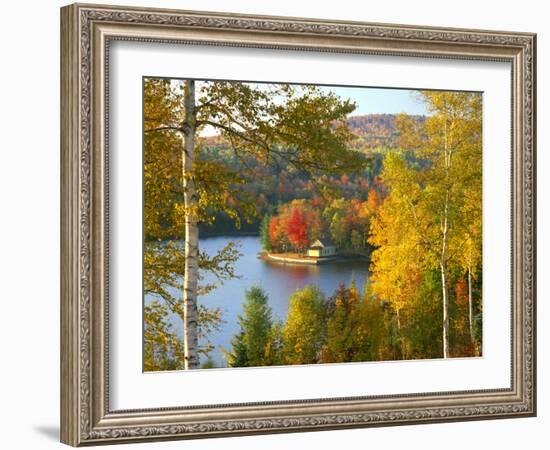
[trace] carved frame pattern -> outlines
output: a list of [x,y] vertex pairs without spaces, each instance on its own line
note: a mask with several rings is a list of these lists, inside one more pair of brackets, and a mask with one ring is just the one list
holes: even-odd
[[[535,268],[536,223],[535,200],[535,67],[536,36],[532,34],[357,23],[342,23],[316,20],[87,5],[72,5],[62,8],[62,121],[62,331],[61,335],[62,365],[62,441],[73,446],[143,440],[318,430],[336,428],[527,416],[536,415]],[[199,42],[203,44],[410,56],[510,61],[513,67],[513,116],[512,120],[513,198],[513,327],[512,389],[465,393],[415,394],[382,398],[361,398],[261,403],[250,405],[231,405],[241,411],[226,413],[227,405],[215,405],[206,408],[117,412],[108,408],[108,304],[106,292],[108,243],[104,232],[108,219],[107,173],[108,149],[103,141],[108,135],[107,113],[100,100],[106,96],[108,83],[101,79],[108,62],[109,42],[113,39],[170,42]],[[293,413],[284,413],[285,405],[293,407]],[[356,410],[343,406],[357,402]]]

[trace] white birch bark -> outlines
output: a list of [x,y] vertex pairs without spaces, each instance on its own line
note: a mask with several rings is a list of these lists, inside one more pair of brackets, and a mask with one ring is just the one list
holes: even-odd
[[442,284],[443,322],[443,358],[449,358],[449,323],[448,308],[449,300],[448,296],[447,263],[447,250],[449,223],[448,223],[450,195],[449,176],[451,161],[451,152],[448,147],[447,124],[445,121],[444,135],[445,181],[446,186],[445,199],[443,212],[442,235],[442,243],[440,259],[440,267]]
[[442,285],[443,307],[443,357],[448,359],[449,355],[449,328],[448,305],[448,297],[447,274],[447,270],[445,261],[443,260],[445,252],[445,243],[442,252],[442,260],[440,264],[441,275]]
[[199,235],[196,215],[197,199],[197,194],[194,181],[187,175],[192,171],[195,157],[195,139],[196,123],[195,100],[195,80],[187,80],[185,83],[184,96],[185,116],[183,128],[184,132],[184,145],[182,158],[183,164],[183,179],[185,214],[184,277],[183,296],[184,348],[185,370],[199,367],[198,348],[198,317],[197,298],[198,276],[198,253]]

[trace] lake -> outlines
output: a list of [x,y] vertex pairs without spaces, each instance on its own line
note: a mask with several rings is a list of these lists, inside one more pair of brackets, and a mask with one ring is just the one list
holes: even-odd
[[[199,303],[209,307],[220,307],[223,312],[223,323],[220,330],[211,334],[210,339],[216,348],[210,355],[216,366],[226,367],[226,362],[220,347],[230,350],[232,337],[239,332],[237,317],[241,313],[245,290],[256,285],[262,287],[268,296],[274,319],[286,320],[289,296],[297,289],[309,284],[317,285],[327,296],[331,296],[340,283],[349,284],[353,275],[357,286],[361,293],[368,274],[368,262],[359,260],[342,261],[317,265],[294,265],[274,263],[258,258],[258,254],[262,251],[258,236],[220,236],[200,239],[200,249],[213,255],[230,241],[236,242],[242,255],[236,263],[235,268],[240,278],[227,281],[224,285],[204,296],[199,297]],[[181,320],[177,317],[172,322],[178,331],[182,332]],[[206,276],[204,282],[212,281]]]

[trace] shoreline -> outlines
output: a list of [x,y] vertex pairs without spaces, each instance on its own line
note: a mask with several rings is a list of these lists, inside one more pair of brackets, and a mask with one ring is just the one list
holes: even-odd
[[[202,239],[206,239],[214,237],[226,237],[230,238],[237,237],[258,237],[260,236],[259,232],[249,231],[251,232],[245,232],[223,233],[225,232],[216,233],[200,234],[199,240]],[[151,243],[165,242],[184,241],[184,238],[180,237],[175,238],[171,237],[168,237],[163,239],[145,239],[142,241],[146,244]]]
[[262,260],[279,264],[304,265],[320,265],[330,263],[335,263],[355,261],[359,260],[362,261],[369,262],[369,258],[360,255],[352,256],[344,256],[344,255],[319,258],[309,257],[305,255],[301,256],[285,256],[285,254],[273,254],[266,251],[263,251],[258,254],[258,258]]

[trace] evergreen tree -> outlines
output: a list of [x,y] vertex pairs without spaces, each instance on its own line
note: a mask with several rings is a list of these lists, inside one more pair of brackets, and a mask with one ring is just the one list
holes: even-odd
[[252,287],[246,291],[243,306],[243,314],[238,317],[238,322],[240,326],[240,333],[234,337],[232,344],[232,352],[229,358],[229,365],[233,367],[254,366],[262,366],[266,365],[266,352],[271,341],[272,335],[272,314],[271,309],[268,303],[268,298],[264,291],[259,287]]
[[244,332],[241,331],[240,333],[233,337],[231,342],[232,346],[232,351],[226,355],[227,360],[230,367],[244,367],[249,366],[248,361],[246,346],[244,342]]

